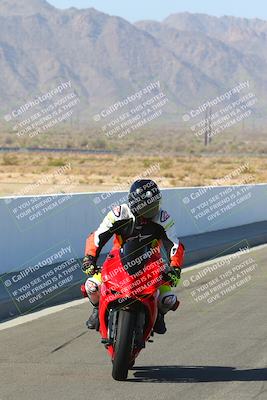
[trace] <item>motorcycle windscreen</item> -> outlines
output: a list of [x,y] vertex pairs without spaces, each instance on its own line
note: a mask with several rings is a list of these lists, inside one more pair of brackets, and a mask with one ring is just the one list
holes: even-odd
[[129,275],[134,275],[140,271],[144,269],[149,260],[151,256],[151,245],[148,243],[143,243],[137,238],[135,238],[126,242],[123,246],[121,253],[121,257],[122,265]]

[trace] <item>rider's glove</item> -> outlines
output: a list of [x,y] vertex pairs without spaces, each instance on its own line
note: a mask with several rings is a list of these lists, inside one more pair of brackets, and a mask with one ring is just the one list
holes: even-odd
[[84,273],[90,275],[94,275],[96,272],[97,267],[96,266],[96,257],[90,256],[92,255],[88,255],[84,257],[83,261],[83,265],[82,269]]
[[172,268],[170,272],[167,274],[169,278],[170,285],[173,287],[175,287],[179,284],[181,277],[181,269],[179,268]]

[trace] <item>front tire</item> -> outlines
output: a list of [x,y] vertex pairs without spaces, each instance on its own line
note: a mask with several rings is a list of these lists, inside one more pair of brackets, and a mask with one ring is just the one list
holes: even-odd
[[113,379],[120,381],[126,380],[128,375],[128,371],[130,367],[131,363],[132,350],[133,344],[134,334],[135,318],[135,314],[130,311],[120,310],[119,314],[117,331],[115,347],[115,355],[113,360],[113,364],[112,375]]

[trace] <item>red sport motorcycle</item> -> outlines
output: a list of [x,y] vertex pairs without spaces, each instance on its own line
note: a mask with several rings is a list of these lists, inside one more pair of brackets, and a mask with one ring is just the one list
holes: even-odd
[[145,344],[153,334],[153,329],[157,316],[157,307],[158,287],[169,280],[167,274],[171,268],[164,263],[158,248],[153,249],[148,245],[141,246],[139,241],[132,241],[126,242],[122,249],[116,249],[111,251],[103,265],[101,272],[102,279],[100,300],[99,307],[99,330],[102,337],[102,341],[111,357],[112,363],[112,377],[116,380],[126,380],[128,375],[128,370],[133,367],[136,358],[142,349],[145,348]]

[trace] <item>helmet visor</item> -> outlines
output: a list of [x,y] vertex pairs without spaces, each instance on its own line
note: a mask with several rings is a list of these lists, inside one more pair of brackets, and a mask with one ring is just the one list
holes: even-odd
[[138,215],[150,219],[154,218],[158,213],[160,208],[160,200],[156,201],[155,200],[152,204],[146,205],[139,210],[138,211]]

